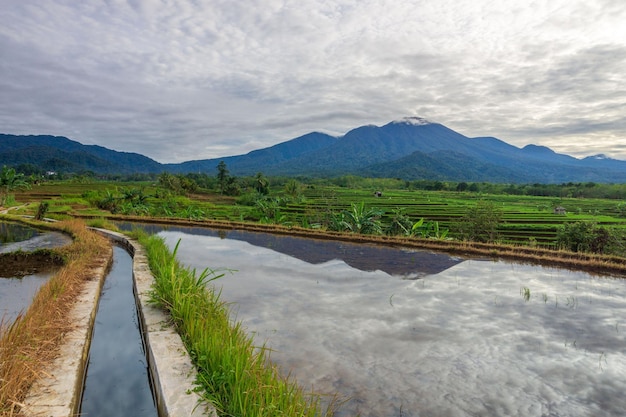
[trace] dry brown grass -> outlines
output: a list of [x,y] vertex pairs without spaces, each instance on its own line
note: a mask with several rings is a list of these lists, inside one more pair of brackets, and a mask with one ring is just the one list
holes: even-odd
[[86,228],[84,222],[77,219],[59,223],[54,226],[73,235],[74,242],[58,251],[66,259],[65,264],[38,292],[28,310],[10,325],[0,323],[0,416],[18,416],[20,411],[20,405],[33,382],[45,374],[46,367],[56,356],[65,334],[72,328],[73,324],[67,318],[77,296],[82,289],[84,281],[94,278],[93,269],[109,266],[112,255],[112,247],[109,241]]

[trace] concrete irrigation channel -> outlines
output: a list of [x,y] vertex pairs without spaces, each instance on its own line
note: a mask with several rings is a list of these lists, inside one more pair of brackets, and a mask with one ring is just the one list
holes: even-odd
[[[199,416],[217,416],[215,409],[209,404],[202,401],[199,395],[194,392],[195,370],[180,337],[169,323],[168,315],[159,308],[148,304],[148,295],[154,278],[150,272],[146,255],[142,246],[123,235],[97,228],[98,232],[108,237],[117,245],[125,249],[132,258],[132,266],[133,290],[137,313],[138,326],[142,336],[149,376],[158,417]],[[72,320],[76,324],[74,330],[66,336],[60,355],[55,361],[46,378],[39,380],[31,389],[22,407],[23,414],[27,416],[41,416],[50,417],[73,416],[81,414],[81,403],[88,365],[100,295],[108,272],[100,268],[88,283],[72,313]],[[115,367],[117,363],[112,363],[108,366]],[[127,342],[120,339],[119,343]],[[97,385],[98,381],[91,382]]]

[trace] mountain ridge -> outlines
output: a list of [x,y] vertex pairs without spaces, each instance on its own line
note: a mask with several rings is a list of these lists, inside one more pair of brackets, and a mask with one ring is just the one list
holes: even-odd
[[401,178],[406,180],[429,179],[457,181],[529,183],[596,182],[626,182],[626,161],[609,158],[604,155],[595,155],[580,159],[557,153],[548,147],[532,144],[519,148],[495,137],[467,137],[443,125],[418,117],[408,117],[392,121],[382,126],[371,125],[359,126],[338,137],[318,132],[313,132],[265,148],[254,150],[246,154],[169,164],[162,164],[138,153],[119,152],[96,145],[85,145],[64,137],[44,135],[29,135],[25,136],[0,134],[0,165],[16,165],[20,163],[29,163],[51,170],[79,171],[87,169],[100,174],[123,173],[159,173],[165,171],[176,173],[203,172],[214,176],[218,162],[224,161],[232,175],[245,176],[262,172],[267,175],[326,177],[348,175]]

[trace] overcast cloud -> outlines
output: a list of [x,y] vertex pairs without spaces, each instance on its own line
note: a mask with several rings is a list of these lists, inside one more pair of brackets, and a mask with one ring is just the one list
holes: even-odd
[[467,136],[495,136],[519,147],[534,142],[577,157],[600,153],[626,160],[626,3],[622,0],[215,0],[4,0],[0,17],[0,132],[16,134],[53,134],[122,151],[138,152],[164,163],[242,154],[317,130],[337,136],[366,123],[379,125],[407,116],[419,116],[443,124]]

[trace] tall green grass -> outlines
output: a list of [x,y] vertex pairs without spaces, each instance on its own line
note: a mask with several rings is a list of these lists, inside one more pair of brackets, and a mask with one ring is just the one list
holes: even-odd
[[176,260],[176,249],[171,253],[163,240],[157,236],[139,235],[139,240],[146,248],[151,269],[155,277],[152,300],[168,310],[198,370],[198,380],[199,392],[218,409],[218,413],[223,416],[332,416],[335,401],[327,401],[331,405],[324,406],[321,395],[304,392],[293,379],[281,375],[277,367],[269,361],[268,350],[265,346],[257,347],[246,333],[240,322],[232,322],[226,302],[220,300],[220,295],[210,283],[221,276],[208,269],[200,273],[183,266]]

